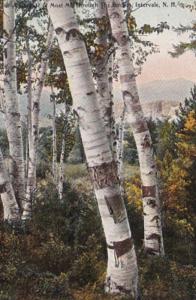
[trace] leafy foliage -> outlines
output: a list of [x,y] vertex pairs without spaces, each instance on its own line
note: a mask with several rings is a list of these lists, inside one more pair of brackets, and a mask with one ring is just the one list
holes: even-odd
[[191,92],[191,97],[185,101],[185,105],[181,105],[177,121],[173,122],[166,120],[161,122],[157,122],[155,127],[152,123],[150,127],[156,150],[160,182],[160,196],[163,207],[163,216],[164,238],[165,248],[167,257],[165,259],[159,258],[155,260],[143,258],[142,247],[143,229],[141,225],[142,221],[141,183],[138,175],[128,177],[125,182],[125,189],[127,194],[128,204],[127,205],[136,245],[139,245],[140,262],[141,286],[144,299],[194,299],[195,291],[195,274],[196,250],[194,241],[196,229],[195,206],[196,166],[196,118],[195,95],[195,86]]
[[0,257],[1,273],[0,280],[3,293],[12,293],[8,288],[12,288],[14,300],[19,296],[23,299],[30,294],[35,297],[39,297],[55,299],[66,299],[72,299],[70,292],[70,288],[81,287],[94,282],[100,274],[104,268],[104,262],[105,252],[102,247],[103,241],[103,235],[97,209],[95,202],[89,203],[89,195],[78,194],[67,182],[64,201],[61,205],[58,201],[58,197],[51,182],[48,187],[43,184],[39,186],[38,196],[33,208],[33,219],[24,227],[18,226],[14,229],[8,224],[1,224],[1,246]]
[[178,34],[182,34],[186,32],[190,33],[189,34],[189,42],[181,42],[177,45],[175,45],[173,46],[174,50],[173,52],[168,52],[170,53],[172,57],[177,58],[185,53],[185,52],[190,51],[192,51],[196,56],[196,24],[194,21],[191,25],[187,26],[180,25],[177,29],[176,27],[175,30]]

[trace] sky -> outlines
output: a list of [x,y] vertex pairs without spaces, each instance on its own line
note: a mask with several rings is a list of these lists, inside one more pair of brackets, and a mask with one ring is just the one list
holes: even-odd
[[[196,82],[196,57],[193,52],[188,52],[178,58],[172,58],[168,53],[168,51],[172,51],[172,45],[176,44],[180,41],[188,41],[188,34],[178,35],[172,30],[167,30],[162,34],[152,34],[147,38],[159,46],[160,53],[154,54],[148,57],[147,62],[144,64],[141,75],[138,76],[137,80],[139,84],[141,84],[156,80],[170,80],[180,78],[182,78]],[[191,23],[196,20],[196,2],[193,0],[180,0],[182,1],[174,0],[152,1],[142,0],[133,0],[129,2],[132,3],[133,15],[136,19],[138,26],[141,26],[147,24],[154,26],[163,21],[164,23],[166,20],[171,27],[175,26],[192,24]],[[179,3],[186,6],[190,5],[194,7],[192,13],[189,8],[185,8],[179,7]],[[139,7],[146,3],[151,7]],[[160,6],[158,7],[152,7],[154,6]]]
[[[147,62],[143,65],[141,74],[136,78],[139,85],[157,80],[169,80],[181,78],[195,82],[196,82],[196,57],[193,52],[188,52],[178,58],[173,58],[167,53],[173,50],[172,44],[177,44],[181,41],[188,41],[188,34],[179,35],[171,29],[164,31],[164,33],[158,35],[154,34],[149,35],[147,39],[150,40],[159,46],[159,53],[153,54],[147,58]],[[194,21],[196,21],[196,0],[127,0],[132,6],[133,14],[139,27],[145,24],[149,24],[155,26],[161,22],[167,22],[170,27],[182,25],[189,25]],[[95,0],[85,0],[82,8],[78,8],[78,13],[83,15],[83,9],[85,12],[85,17],[92,14],[94,10],[90,8],[90,4],[95,2]],[[191,6],[193,8],[191,12],[189,8]],[[185,5],[185,8],[180,7]],[[144,5],[147,7],[140,7]],[[88,7],[86,8],[84,4]]]

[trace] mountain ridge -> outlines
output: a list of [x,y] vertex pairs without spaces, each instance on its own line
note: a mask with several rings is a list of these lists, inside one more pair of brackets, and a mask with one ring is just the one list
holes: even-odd
[[185,98],[189,96],[191,88],[196,84],[192,81],[182,78],[176,78],[178,79],[166,80],[168,79],[162,80],[158,80],[152,81],[139,85],[138,86],[139,95],[142,102],[143,101],[156,101],[163,100],[176,101],[183,102]]
[[[141,101],[147,106],[148,104],[152,105],[153,102],[159,102],[157,101],[167,102],[168,106],[171,102],[171,107],[173,106],[173,102],[177,103],[184,102],[185,97],[189,97],[191,88],[194,86],[194,82],[183,78],[179,78],[171,80],[158,80],[152,81],[138,85],[138,90]],[[52,104],[50,101],[50,92],[46,89],[44,89],[42,95],[40,103],[40,108],[41,106],[40,112],[41,116],[40,125],[43,126],[51,126],[51,120],[49,120],[48,115],[52,113]],[[114,92],[115,106],[117,106],[117,111],[120,111],[122,106],[122,99],[121,92],[119,84],[115,84],[114,88]],[[24,93],[23,95],[19,95],[19,101],[21,113],[23,117],[23,122],[25,119],[24,117],[27,113],[27,97]],[[2,113],[0,116],[0,126],[6,128],[4,123]],[[57,109],[60,109],[64,106],[60,105],[57,105]]]

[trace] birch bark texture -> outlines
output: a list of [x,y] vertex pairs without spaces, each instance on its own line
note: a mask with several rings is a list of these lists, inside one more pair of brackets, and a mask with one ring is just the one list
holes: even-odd
[[32,62],[32,57],[30,49],[29,41],[29,37],[27,35],[26,39],[27,55],[28,61],[27,80],[27,96],[28,102],[27,113],[28,111],[27,118],[27,133],[28,139],[27,137],[26,156],[26,168],[27,172],[26,173],[28,179],[29,160],[29,149],[33,148],[32,147],[32,118],[31,114],[32,102],[33,101],[32,96],[32,66],[33,60]]
[[36,189],[36,174],[37,156],[37,152],[39,133],[39,123],[40,101],[42,92],[47,71],[49,54],[51,49],[54,35],[53,25],[49,22],[49,27],[48,34],[46,42],[46,50],[43,54],[40,66],[40,71],[39,76],[33,89],[34,90],[29,103],[31,103],[29,108],[30,110],[30,117],[29,148],[29,153],[28,174],[27,181],[26,196],[24,205],[24,209],[22,219],[25,220],[31,217],[32,201],[33,195]]
[[144,245],[146,253],[153,255],[164,255],[163,237],[162,233],[161,216],[161,209],[158,190],[157,173],[152,143],[146,120],[145,120],[139,98],[137,89],[135,76],[131,53],[131,45],[128,30],[121,0],[105,0],[107,7],[113,37],[117,44],[120,57],[119,62],[120,81],[123,98],[127,113],[127,120],[131,126],[136,144],[139,158],[141,178],[142,182],[143,202],[144,226]]
[[3,155],[1,149],[0,150],[0,193],[3,206],[4,216],[4,220],[11,221],[15,221],[19,219],[19,208],[17,203],[12,185],[10,181],[9,175],[6,168],[4,161]]
[[65,103],[65,107],[64,112],[65,118],[65,122],[63,130],[62,139],[61,150],[60,159],[59,168],[58,185],[58,192],[60,201],[62,201],[63,197],[63,191],[65,179],[64,172],[64,166],[65,150],[66,140],[65,142],[66,125],[67,114],[67,110],[66,101]]
[[111,90],[112,86],[111,68],[111,59],[107,57],[108,47],[109,47],[108,42],[108,24],[107,11],[106,7],[101,4],[99,0],[96,0],[95,3],[96,28],[96,34],[95,45],[98,49],[98,54],[95,59],[95,76],[97,91],[97,98],[99,105],[101,114],[103,118],[104,123],[107,136],[110,143],[111,150],[113,150],[114,137],[113,134],[113,126],[114,122],[113,115],[113,103]]
[[23,146],[21,124],[17,91],[16,59],[16,47],[15,24],[15,0],[4,0],[4,12],[3,16],[4,36],[5,43],[4,48],[3,54],[4,58],[4,90],[5,94],[6,114],[6,125],[7,133],[9,144],[9,150],[11,158],[13,164],[12,168],[13,172],[12,176],[13,180],[13,186],[16,198],[20,208],[22,211],[22,203],[25,198],[25,170],[24,161]]
[[123,182],[124,177],[123,174],[123,161],[124,143],[123,144],[124,140],[125,115],[125,108],[123,108],[123,110],[120,116],[119,124],[118,124],[117,141],[117,155],[118,171],[119,177],[121,182]]
[[120,194],[119,180],[117,174],[117,168],[113,158],[109,143],[100,112],[90,64],[82,34],[81,34],[69,1],[65,0],[49,0],[47,5],[49,14],[56,32],[60,48],[63,56],[73,100],[74,109],[78,117],[81,135],[88,166],[99,208],[106,239],[108,252],[108,260],[106,286],[106,291],[110,293],[119,294],[132,294],[135,298],[137,295],[138,271],[135,251],[123,199]]
[[56,99],[53,87],[51,85],[51,101],[53,105],[52,125],[52,172],[53,176],[54,184],[57,185],[57,140],[56,123]]

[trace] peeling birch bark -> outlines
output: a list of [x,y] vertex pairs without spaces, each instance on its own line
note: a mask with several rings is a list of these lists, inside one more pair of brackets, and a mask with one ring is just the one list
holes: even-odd
[[[114,110],[114,103],[113,86],[113,82],[114,78],[113,77],[114,59],[115,54],[111,54],[108,61],[108,75],[109,87],[109,91],[111,102],[111,112],[110,121],[111,135],[110,140],[111,138],[111,144],[114,157],[115,160],[117,160],[117,139],[116,124]],[[107,10],[106,12],[106,17],[107,15]],[[106,7],[105,8],[106,10]]]
[[26,193],[26,197],[24,205],[24,209],[22,219],[25,220],[31,217],[32,205],[33,196],[36,190],[36,172],[37,156],[37,152],[39,133],[39,119],[40,105],[40,101],[48,66],[48,60],[53,40],[54,32],[52,24],[49,24],[49,29],[47,38],[46,43],[46,50],[42,57],[39,76],[35,85],[31,103],[31,130],[29,140],[30,141],[29,146],[29,156],[28,173]]
[[3,53],[4,59],[4,90],[5,94],[6,114],[6,125],[7,133],[9,144],[9,149],[10,155],[14,163],[15,168],[15,172],[13,178],[13,186],[15,194],[16,199],[21,211],[22,209],[22,203],[25,197],[25,172],[22,137],[21,124],[17,91],[16,64],[16,49],[15,22],[15,0],[4,0],[4,11],[3,18],[4,34],[4,38],[6,42]]
[[102,118],[100,112],[90,64],[82,34],[80,33],[78,25],[74,16],[73,10],[68,0],[54,0],[47,3],[48,11],[54,26],[66,68],[70,88],[72,95],[74,108],[78,118],[82,140],[90,174],[93,184],[97,200],[107,243],[108,255],[107,277],[106,284],[106,291],[115,294],[127,294],[137,296],[138,273],[136,256],[133,244],[124,202],[120,194],[119,180],[117,174],[116,162],[114,162],[112,154]]
[[[136,143],[139,158],[141,177],[143,188],[143,200],[144,222],[144,245],[147,253],[155,255],[164,255],[163,237],[162,233],[161,216],[161,207],[158,192],[157,173],[151,138],[139,99],[136,83],[133,64],[130,52],[131,47],[126,21],[123,10],[122,1],[120,0],[113,0],[111,5],[111,0],[105,0],[108,8],[108,13],[110,21],[113,37],[117,44],[120,55],[119,63],[121,88],[126,109],[128,115],[127,120],[131,126]],[[151,204],[153,200],[154,205]]]
[[4,220],[11,221],[15,221],[19,220],[20,215],[19,212],[19,208],[17,203],[12,185],[6,168],[1,150],[0,148],[0,193],[3,206],[4,216]]
[[124,177],[123,176],[123,152],[124,148],[123,144],[124,140],[124,134],[125,116],[125,110],[124,108],[120,117],[120,121],[118,125],[118,129],[117,146],[117,155],[118,171],[119,177],[122,183]]
[[105,54],[108,48],[108,27],[107,12],[106,8],[101,4],[99,0],[95,1],[96,12],[95,10],[96,20],[96,36],[95,43],[102,52],[96,59],[95,68],[95,76],[97,88],[97,98],[104,123],[107,136],[110,143],[111,150],[113,150],[114,137],[113,134],[113,126],[114,122],[113,113],[112,87],[112,61],[110,57],[108,62],[108,59]]
[[1,87],[1,83],[0,86],[0,112],[4,114],[3,115],[5,114],[6,110],[5,101],[5,97],[3,88]]

